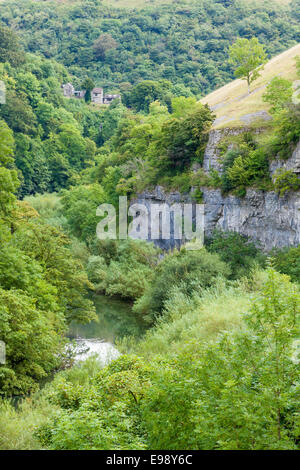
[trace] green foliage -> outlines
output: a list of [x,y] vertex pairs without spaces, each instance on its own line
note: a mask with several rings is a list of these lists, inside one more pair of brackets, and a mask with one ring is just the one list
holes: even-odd
[[127,92],[124,96],[125,104],[129,107],[133,107],[135,111],[149,112],[149,107],[152,102],[157,101],[164,105],[171,106],[171,101],[170,97],[171,93],[171,89],[172,83],[166,80],[154,81],[148,80],[140,83],[135,86]]
[[[82,2],[57,2],[54,9],[51,2],[36,2],[29,0],[23,0],[21,5],[17,0],[1,2],[1,20],[18,31],[27,50],[52,58],[69,67],[73,75],[82,80],[88,75],[100,86],[111,90],[137,84],[145,80],[158,81],[162,79],[167,80],[180,87],[190,88],[195,95],[200,93],[204,95],[234,78],[232,70],[226,59],[228,48],[237,37],[247,38],[258,37],[260,42],[266,45],[268,54],[273,56],[294,45],[298,40],[297,6],[290,8],[277,2],[252,3],[224,2],[217,0],[170,2],[165,5],[154,5],[150,2],[142,9],[119,9],[98,1]],[[177,96],[187,96],[180,92]]]
[[227,232],[215,231],[210,239],[207,240],[207,248],[209,252],[216,253],[219,255],[222,260],[230,266],[231,270],[230,279],[237,279],[243,276],[247,276],[251,271],[251,269],[260,264],[262,265],[264,261],[264,257],[255,245],[245,237],[235,232]]
[[16,199],[14,193],[16,192],[19,185],[19,181],[17,177],[17,172],[11,169],[13,161],[13,157],[14,141],[12,133],[4,121],[0,121],[0,223],[4,220],[6,221],[11,218],[11,212],[14,206]]
[[39,402],[39,406],[37,408],[36,401],[28,399],[19,404],[17,408],[8,400],[0,400],[0,450],[33,450],[42,449],[42,446],[35,435],[35,430],[45,422],[53,411],[53,406],[51,405],[45,400]]
[[80,261],[75,259],[70,256],[70,251],[68,248],[70,241],[59,229],[49,226],[42,222],[32,222],[16,232],[14,243],[39,263],[43,268],[45,272],[45,279],[57,289],[57,302],[65,316],[66,322],[76,321],[80,323],[84,323],[95,319],[95,310],[92,302],[87,299],[88,290],[93,288],[89,282],[86,274]]
[[285,170],[281,169],[276,172],[274,176],[274,187],[276,191],[281,195],[279,196],[284,196],[287,192],[292,191],[296,191],[300,189],[300,180],[296,173],[295,173],[291,170]]
[[[295,315],[299,314],[299,292],[286,278],[270,270],[262,292],[253,303],[247,321],[249,332],[219,335],[218,341],[192,345],[191,353],[185,351],[168,367],[161,368],[146,395],[143,405],[143,412],[150,448],[161,449],[199,449],[203,450],[282,449],[295,449],[297,445],[298,425],[296,410],[298,397],[297,376],[298,365],[292,360],[294,338],[296,333]],[[163,433],[159,423],[163,423]]]
[[286,159],[290,157],[298,142],[300,137],[300,105],[294,105],[290,104],[274,116],[274,132],[269,144],[269,153],[273,158],[278,155],[281,158]]
[[[297,334],[300,303],[299,289],[286,278],[270,268],[256,279],[259,283],[255,297],[246,294],[243,287],[233,288],[217,285],[218,293],[214,289],[206,292],[201,300],[198,295],[192,299],[181,294],[173,298],[173,307],[169,304],[173,317],[161,320],[137,347],[147,359],[131,355],[123,355],[100,371],[93,360],[60,374],[44,389],[42,403],[51,404],[49,418],[40,425],[36,434],[45,449],[95,449],[210,450],[260,450],[297,449],[299,433],[297,405],[299,399],[298,366],[294,344]],[[165,356],[156,355],[160,350]]]
[[235,76],[246,80],[248,85],[248,91],[250,94],[250,84],[260,76],[259,73],[263,68],[263,64],[266,62],[267,56],[265,48],[258,40],[255,36],[250,39],[240,38],[229,48],[229,55],[230,59],[229,62],[236,67]]
[[105,59],[106,54],[109,50],[116,49],[118,45],[118,44],[114,39],[109,33],[105,33],[100,35],[98,39],[94,42],[93,46],[94,52],[96,59]]
[[[59,364],[59,357],[57,353],[61,351],[63,344],[61,336],[64,330],[63,317],[54,302],[55,291],[49,292],[44,288],[48,305],[39,307],[34,299],[21,290],[12,289],[8,290],[0,289],[0,335],[6,346],[6,364],[0,368],[0,395],[21,395],[37,388],[37,381],[44,377]],[[56,316],[52,315],[56,312]]]
[[[159,250],[155,249],[154,246],[144,241],[134,240],[129,239],[121,242],[111,241],[98,242],[94,252],[98,252],[100,255],[94,255],[89,258],[87,267],[87,271],[90,281],[94,284],[96,291],[129,299],[136,299],[142,296],[145,290],[149,285],[153,277],[153,270],[158,260],[158,256]],[[109,255],[108,250],[113,254]]]
[[181,119],[175,118],[168,120],[163,124],[161,136],[156,144],[156,151],[159,156],[158,166],[164,170],[176,172],[184,169],[191,164],[192,160],[202,162],[205,147],[208,140],[208,133],[214,118],[214,116],[207,106],[201,106],[194,112]]
[[8,62],[14,66],[18,66],[24,62],[24,55],[17,37],[14,32],[10,29],[6,27],[0,26],[0,62]]
[[289,276],[293,282],[298,282],[299,284],[300,278],[300,246],[295,247],[280,249],[274,249],[270,254],[272,258],[275,268],[280,272]]
[[49,422],[40,427],[38,435],[44,445],[52,449],[100,449],[104,450],[145,449],[145,439],[140,424],[140,414],[138,404],[149,382],[150,367],[144,364],[142,360],[134,356],[123,356],[101,371],[91,380],[90,386],[87,390],[78,385],[72,384],[72,377],[66,377],[69,381],[63,378],[56,382],[54,390],[50,390],[49,397],[51,401],[57,403],[62,407]]
[[14,133],[16,145],[16,165],[19,171],[20,183],[19,196],[23,197],[28,194],[57,190],[68,186],[80,171],[93,164],[96,151],[96,142],[101,142],[100,133],[101,116],[92,108],[86,105],[83,100],[67,99],[63,98],[61,86],[68,78],[66,70],[57,63],[29,55],[23,55],[24,62],[17,67],[4,64],[0,71],[0,78],[5,82],[7,91],[5,104],[1,105],[0,115]]
[[237,196],[242,197],[246,194],[246,187],[258,185],[264,180],[269,180],[269,169],[268,154],[264,147],[258,145],[255,141],[252,135],[248,133],[245,133],[239,137],[239,141],[235,142],[232,148],[226,152],[223,161],[223,172],[220,181],[222,190],[225,192],[233,191]]
[[209,253],[204,249],[197,251],[190,251],[183,249],[179,252],[168,255],[159,263],[154,273],[153,281],[146,290],[143,296],[134,304],[133,311],[150,323],[153,323],[157,316],[162,315],[164,308],[166,302],[175,289],[180,292],[186,295],[192,295],[196,290],[200,291],[215,284],[218,278],[229,274],[229,269],[220,259],[218,255]]
[[68,226],[71,234],[74,235],[80,239],[88,242],[96,237],[96,228],[100,219],[96,215],[96,210],[99,205],[106,202],[105,193],[102,187],[96,183],[92,185],[80,185],[64,192],[61,200],[63,213],[67,220]]
[[271,81],[267,86],[265,93],[263,95],[263,101],[268,102],[271,106],[270,112],[274,114],[284,108],[288,102],[290,102],[292,97],[293,91],[292,84],[289,80],[279,77],[274,77]]
[[92,90],[95,86],[94,81],[87,77],[82,83],[81,86],[84,91],[85,89],[85,97],[84,97],[86,102],[90,102],[91,100],[91,92]]

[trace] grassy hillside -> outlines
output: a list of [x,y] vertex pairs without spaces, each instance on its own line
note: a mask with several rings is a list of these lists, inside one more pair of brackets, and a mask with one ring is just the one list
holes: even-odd
[[248,121],[252,117],[248,114],[260,113],[268,110],[268,104],[262,101],[262,96],[267,85],[273,77],[278,76],[286,78],[293,81],[297,79],[295,60],[296,56],[300,56],[300,43],[270,60],[265,66],[259,78],[252,84],[250,96],[247,92],[247,84],[245,80],[236,80],[216,90],[201,100],[201,102],[206,103],[213,109],[217,117],[215,127],[231,126],[240,125]]

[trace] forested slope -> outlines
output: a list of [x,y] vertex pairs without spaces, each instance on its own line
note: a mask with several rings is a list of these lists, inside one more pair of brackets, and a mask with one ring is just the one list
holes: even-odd
[[[0,449],[200,449],[226,450],[299,449],[299,363],[296,350],[299,333],[300,246],[266,253],[238,233],[215,232],[197,251],[184,248],[163,255],[153,244],[140,240],[97,240],[97,207],[103,202],[118,205],[119,194],[132,198],[146,188],[158,185],[190,195],[192,201],[203,202],[202,186],[242,198],[249,187],[278,192],[278,198],[299,190],[299,177],[292,170],[280,172],[273,181],[269,174],[269,163],[276,158],[285,163],[295,149],[300,137],[299,104],[292,101],[294,91],[290,80],[272,76],[263,96],[273,118],[262,128],[254,125],[220,142],[222,173],[202,169],[204,154],[215,117],[213,111],[196,99],[184,85],[191,86],[194,92],[209,90],[231,78],[226,49],[236,35],[261,37],[272,54],[294,44],[298,27],[288,8],[281,10],[271,5],[255,7],[233,2],[213,2],[176,4],[127,13],[104,6],[99,2],[64,2],[54,11],[53,2],[3,2],[0,6],[2,20],[21,33],[26,54],[11,29],[0,26],[0,80],[6,84],[6,102],[0,105],[0,339],[6,344],[6,362],[0,365]],[[71,322],[84,323],[96,319],[91,294],[127,300],[138,328],[131,322],[116,343],[122,357],[105,367],[94,358],[74,366],[74,354],[66,336]],[[124,89],[124,105],[118,101],[103,109],[81,100],[63,98],[61,84],[70,80],[80,82],[88,73],[102,85]],[[94,40],[104,33],[110,45],[119,44],[103,54],[103,39],[93,47]],[[10,398],[28,396],[14,408]],[[299,73],[299,61],[293,61],[293,73]],[[295,15],[298,2],[290,3]]]
[[8,0],[0,4],[1,22],[12,27],[19,34],[26,49],[56,60],[66,65],[76,78],[81,79],[88,74],[99,84],[111,91],[115,89],[127,90],[131,85],[146,79],[158,80],[163,79],[170,80],[173,84],[184,85],[194,93],[203,95],[231,80],[233,76],[233,71],[226,61],[227,49],[236,37],[258,37],[261,43],[266,44],[268,54],[272,56],[294,45],[299,39],[299,0],[294,0],[288,5],[271,2],[220,1],[212,0],[174,2],[166,5],[148,4],[146,8],[141,10],[130,10],[118,9],[103,3],[99,0],[80,2],[54,2],[35,2],[27,0],[21,2]]

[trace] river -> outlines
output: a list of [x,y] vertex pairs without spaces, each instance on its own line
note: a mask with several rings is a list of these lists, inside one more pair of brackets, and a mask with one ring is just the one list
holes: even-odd
[[85,325],[77,324],[74,323],[70,325],[69,334],[68,336],[76,341],[77,347],[76,362],[81,361],[86,359],[92,355],[98,355],[100,361],[104,364],[108,363],[119,356],[119,352],[114,345],[116,338],[121,338],[128,335],[133,336],[141,334],[142,329],[132,312],[132,303],[102,295],[94,295],[92,298],[96,307],[98,320]]

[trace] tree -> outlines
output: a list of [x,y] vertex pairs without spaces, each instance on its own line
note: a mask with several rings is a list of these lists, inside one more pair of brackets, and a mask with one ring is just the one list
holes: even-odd
[[20,45],[17,37],[14,32],[10,29],[6,27],[0,26],[0,62],[8,62],[12,65],[16,67],[24,63],[25,59],[24,54]]
[[166,257],[158,264],[153,276],[153,281],[145,291],[144,295],[136,302],[133,309],[138,314],[146,321],[150,323],[154,322],[156,317],[163,313],[165,303],[170,297],[175,290],[190,296],[196,291],[207,288],[214,285],[219,277],[227,277],[230,271],[229,267],[214,253],[209,253],[204,249],[197,251],[187,251],[184,249]]
[[181,171],[190,165],[192,159],[202,162],[205,147],[208,140],[208,132],[215,117],[207,105],[198,105],[195,111],[189,114],[184,118],[173,118],[166,121],[162,126],[162,131],[157,143],[156,151],[159,156],[158,164],[163,170]]
[[247,275],[255,263],[262,263],[263,259],[263,255],[261,255],[258,248],[254,244],[245,237],[236,232],[224,232],[215,230],[213,233],[211,238],[207,240],[208,251],[216,253],[220,256],[220,258],[230,266],[231,270],[230,278],[235,279]]
[[106,53],[108,51],[112,49],[116,49],[118,45],[117,41],[108,33],[103,33],[105,34],[100,35],[98,39],[94,42],[93,47],[96,58],[105,59]]
[[257,38],[254,37],[249,40],[245,38],[239,38],[229,49],[229,63],[237,67],[235,71],[235,76],[242,79],[246,80],[248,85],[248,93],[250,93],[250,84],[260,76],[259,72],[262,70],[267,58],[265,47],[261,44],[259,42]]
[[265,93],[263,95],[263,101],[268,103],[271,105],[270,112],[274,114],[284,108],[287,103],[291,101],[293,90],[291,81],[281,77],[274,77],[271,81],[267,86]]
[[40,308],[36,299],[23,291],[15,289],[5,290],[0,287],[0,336],[6,345],[6,364],[0,368],[0,395],[22,395],[37,389],[39,381],[58,365],[60,361],[58,353],[62,350],[63,344],[62,335],[65,329],[63,318],[60,314],[58,306],[55,302],[55,289],[44,284],[44,299],[48,304],[48,309]]
[[81,86],[86,91],[85,96],[85,100],[86,102],[90,102],[91,100],[91,92],[93,89],[95,85],[92,79],[91,79],[87,77],[83,82]]
[[15,232],[15,243],[29,256],[38,262],[43,267],[45,280],[55,288],[57,292],[57,303],[68,324],[72,321],[80,323],[87,323],[92,320],[95,320],[95,309],[93,303],[87,298],[88,292],[92,287],[80,261],[71,257],[69,247],[70,241],[60,230],[41,221],[32,220]]
[[148,113],[149,111],[150,104],[158,100],[162,104],[168,104],[171,108],[171,82],[164,80],[155,81],[151,80],[146,80],[136,85],[126,93],[124,95],[125,104],[130,107],[133,107],[137,112],[142,111]]
[[286,274],[290,277],[293,282],[299,282],[300,278],[300,245],[297,247],[285,248],[281,250],[275,248],[271,253],[271,254],[275,268],[280,272]]
[[14,142],[13,134],[4,121],[0,121],[0,224],[2,221],[7,222],[11,220],[11,213],[16,200],[15,194],[19,185],[19,182],[16,170],[12,169],[11,168],[14,162],[13,156]]

